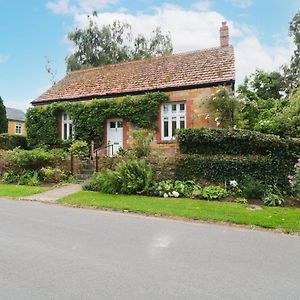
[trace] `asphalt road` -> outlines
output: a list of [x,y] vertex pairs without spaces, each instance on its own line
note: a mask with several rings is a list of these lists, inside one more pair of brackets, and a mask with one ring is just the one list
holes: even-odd
[[0,299],[73,299],[231,299],[300,299],[300,237],[216,225],[188,223],[162,219],[64,207],[33,202],[20,202],[8,200],[0,200]]

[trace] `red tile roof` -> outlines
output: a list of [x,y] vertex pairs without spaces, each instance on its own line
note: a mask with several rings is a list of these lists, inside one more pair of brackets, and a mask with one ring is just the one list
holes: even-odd
[[98,97],[106,97],[150,91],[172,89],[197,86],[218,84],[235,80],[235,72],[234,55],[233,46],[226,48],[214,48],[197,51],[138,60],[120,63],[70,72],[60,81],[31,103],[35,105],[46,102],[76,100]]

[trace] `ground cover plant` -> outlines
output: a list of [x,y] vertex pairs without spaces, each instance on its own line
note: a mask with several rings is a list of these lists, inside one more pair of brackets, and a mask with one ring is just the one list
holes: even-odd
[[59,200],[60,203],[73,206],[84,207],[105,208],[123,211],[127,211],[165,216],[174,216],[200,220],[221,221],[241,224],[254,225],[267,228],[281,228],[286,231],[290,232],[295,231],[300,231],[299,209],[285,208],[262,207],[260,210],[250,210],[246,204],[210,201],[186,199],[164,198],[150,197],[135,195],[117,195],[105,194],[100,192],[82,191]]

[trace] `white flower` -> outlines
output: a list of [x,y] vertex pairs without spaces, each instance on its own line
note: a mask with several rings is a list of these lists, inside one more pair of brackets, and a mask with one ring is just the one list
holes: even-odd
[[206,114],[205,118],[207,121],[210,117],[209,114]]
[[167,193],[164,193],[163,197],[166,198],[168,198],[169,197]]
[[216,122],[217,127],[221,126],[220,125],[220,122]]
[[168,194],[169,197],[172,197],[173,195],[170,191]]
[[230,186],[235,187],[237,187],[238,184],[236,180],[232,180],[228,183],[230,183]]
[[215,119],[215,122],[218,122],[219,118],[217,116]]
[[178,198],[179,197],[179,193],[177,191],[173,191],[172,194],[175,198]]

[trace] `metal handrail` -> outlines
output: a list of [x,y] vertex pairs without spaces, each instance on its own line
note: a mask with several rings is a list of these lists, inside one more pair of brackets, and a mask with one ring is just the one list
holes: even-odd
[[96,172],[100,171],[99,170],[99,166],[98,163],[99,165],[98,158],[98,152],[101,150],[106,149],[110,147],[112,147],[112,154],[113,152],[113,144],[108,144],[108,145],[101,147],[98,148],[93,150],[92,153],[93,151],[92,159],[93,161],[93,155],[97,156],[95,157],[96,159]]

